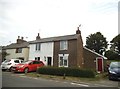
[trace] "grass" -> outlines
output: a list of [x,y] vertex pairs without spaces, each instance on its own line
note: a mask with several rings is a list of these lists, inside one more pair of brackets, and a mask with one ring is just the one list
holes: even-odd
[[94,82],[102,80],[104,80],[108,79],[107,74],[107,73],[96,74],[96,77],[94,78],[86,78],[74,77],[70,77],[66,76],[65,78],[62,76],[55,76],[51,75],[39,74],[35,72],[30,72],[32,73],[27,73],[26,76],[32,77],[43,78],[48,79],[57,80],[64,81],[62,80],[71,81],[77,81],[81,82],[79,81],[84,82]]

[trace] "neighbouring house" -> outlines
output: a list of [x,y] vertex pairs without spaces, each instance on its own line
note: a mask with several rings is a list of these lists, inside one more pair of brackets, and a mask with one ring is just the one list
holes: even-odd
[[[104,59],[108,59],[107,58],[89,49],[85,47],[83,47],[83,43],[81,35],[81,32],[78,27],[76,34],[70,35],[61,36],[55,37],[43,38],[42,39],[38,33],[38,37],[37,35],[36,40],[32,41],[29,42],[29,59],[36,60],[40,60],[44,62],[46,66],[63,67],[77,67],[82,68],[93,69],[99,71],[103,71],[104,67]],[[99,59],[99,63],[98,61]]]
[[0,46],[0,65],[2,61],[2,46]]
[[7,53],[7,54],[5,58],[6,59],[18,58],[24,60],[28,60],[29,54],[29,43],[27,41],[26,42],[22,36],[21,39],[19,35],[18,38],[16,42],[17,43],[13,43],[9,45],[3,47],[3,51]]

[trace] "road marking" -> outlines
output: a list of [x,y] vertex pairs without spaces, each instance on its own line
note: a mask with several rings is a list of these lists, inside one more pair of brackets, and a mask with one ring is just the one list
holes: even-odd
[[106,87],[112,87],[114,86],[108,85],[98,84],[94,84],[95,86]]
[[87,87],[89,87],[89,85],[82,84],[74,83],[70,83],[73,85],[77,85]]
[[33,79],[37,79],[39,78],[35,78]]
[[25,76],[19,76],[22,77],[27,77]]
[[62,82],[65,83],[69,83],[67,82]]

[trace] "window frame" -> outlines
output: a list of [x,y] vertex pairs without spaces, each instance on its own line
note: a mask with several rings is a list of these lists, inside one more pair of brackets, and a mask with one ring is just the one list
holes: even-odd
[[16,53],[22,53],[22,48],[16,48]]
[[[68,67],[68,58],[69,54],[66,54],[62,55],[64,54],[59,54],[59,64],[58,62],[59,67]],[[65,61],[67,61],[67,65],[65,65]],[[61,58],[63,58],[62,60],[62,64],[61,62]]]
[[40,57],[35,57],[35,58],[36,61],[40,61],[41,60]]
[[60,41],[60,50],[68,50],[68,41],[66,40],[62,41]]
[[41,49],[41,43],[36,43],[35,46],[35,51],[40,51]]

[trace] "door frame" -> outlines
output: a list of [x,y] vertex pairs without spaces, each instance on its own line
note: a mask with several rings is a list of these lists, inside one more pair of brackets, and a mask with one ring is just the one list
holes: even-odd
[[[52,57],[48,57],[47,58],[47,66],[52,66],[52,61]],[[51,65],[48,65],[48,62],[49,58],[51,58],[50,61],[51,59]]]
[[[99,74],[100,73],[104,71],[104,67],[103,58],[101,57],[96,57],[96,70]],[[102,61],[102,71],[98,71],[98,59],[101,59]]]

